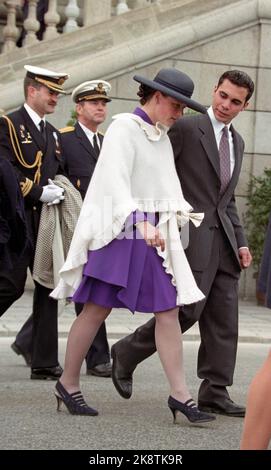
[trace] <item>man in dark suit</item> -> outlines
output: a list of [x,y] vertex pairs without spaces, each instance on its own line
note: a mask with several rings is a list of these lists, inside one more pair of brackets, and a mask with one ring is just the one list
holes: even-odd
[[[214,90],[212,104],[206,114],[185,117],[176,122],[169,131],[169,136],[173,146],[177,170],[185,197],[193,207],[195,212],[205,212],[205,217],[199,228],[190,227],[189,240],[186,254],[199,287],[206,296],[203,301],[180,309],[180,322],[183,333],[198,320],[201,338],[198,356],[198,375],[202,380],[199,392],[198,402],[201,410],[233,416],[244,416],[245,408],[234,403],[230,398],[226,387],[232,384],[236,358],[238,335],[238,281],[241,269],[248,267],[252,260],[237,212],[234,195],[240,172],[244,148],[244,141],[231,124],[235,116],[245,109],[254,90],[254,84],[246,73],[232,70],[224,73],[220,78]],[[132,334],[116,343],[112,348],[113,367],[112,372],[113,381],[119,393],[125,398],[130,398],[132,391],[132,375],[137,364],[155,352],[154,325],[155,319],[152,319]]]
[[[0,119],[0,155],[11,162],[17,174],[24,199],[27,228],[31,242],[31,246],[23,255],[13,269],[2,268],[0,272],[0,316],[23,294],[25,285],[28,267],[32,270],[41,209],[42,203],[51,204],[57,204],[64,198],[62,189],[57,186],[51,181],[56,174],[64,171],[60,143],[60,134],[52,125],[45,121],[44,115],[54,112],[59,93],[65,93],[62,87],[64,81],[68,78],[67,74],[54,72],[46,69],[26,65],[25,68],[27,72],[24,82],[25,104],[18,110]],[[31,379],[56,379],[61,376],[62,370],[58,362],[57,305],[55,300],[49,297],[49,289],[35,282],[33,305],[33,334],[32,351],[23,350],[15,342],[13,348],[17,354],[22,354],[28,363],[32,357]],[[28,331],[28,325],[32,323],[32,315],[22,329]]]
[[23,198],[21,190],[17,176],[14,171],[12,164],[7,160],[0,156],[0,270],[3,267],[11,269],[15,266],[26,249],[28,245],[28,241]]
[[[68,127],[60,130],[62,137],[62,145],[65,164],[65,171],[73,185],[79,190],[83,199],[84,198],[98,158],[103,139],[103,135],[98,130],[99,125],[105,121],[107,112],[107,102],[111,101],[108,95],[111,89],[111,85],[107,82],[102,80],[92,80],[81,84],[73,90],[72,97],[76,105],[77,122],[74,127]],[[90,349],[86,357],[87,374],[102,377],[111,377],[111,368],[109,348],[107,339],[105,322],[103,323],[98,332]],[[74,304],[77,316],[82,310],[83,304]]]

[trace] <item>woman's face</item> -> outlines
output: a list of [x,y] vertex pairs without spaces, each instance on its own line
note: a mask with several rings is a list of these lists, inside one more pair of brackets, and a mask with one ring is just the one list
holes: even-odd
[[167,127],[171,127],[175,122],[178,119],[183,115],[184,110],[186,106],[184,103],[178,101],[174,98],[163,94],[160,92],[155,93],[156,101],[156,120],[160,122]]

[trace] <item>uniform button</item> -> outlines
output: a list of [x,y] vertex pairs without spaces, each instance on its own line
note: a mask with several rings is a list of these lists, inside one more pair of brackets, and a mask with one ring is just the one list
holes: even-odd
[[33,210],[35,211],[36,210],[36,206],[33,206]]

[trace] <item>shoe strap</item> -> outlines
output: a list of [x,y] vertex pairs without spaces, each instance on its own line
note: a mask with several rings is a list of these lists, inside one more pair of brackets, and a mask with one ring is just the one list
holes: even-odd
[[189,407],[190,408],[195,408],[195,407],[197,408],[196,404],[192,398],[189,399],[183,404]]
[[71,399],[74,400],[80,406],[88,407],[80,390],[71,394],[70,395]]

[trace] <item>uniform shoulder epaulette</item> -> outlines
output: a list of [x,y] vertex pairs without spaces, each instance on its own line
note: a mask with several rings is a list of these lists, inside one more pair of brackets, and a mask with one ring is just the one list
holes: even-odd
[[75,127],[71,126],[69,126],[59,129],[59,131],[61,134],[64,133],[70,132],[75,130]]

